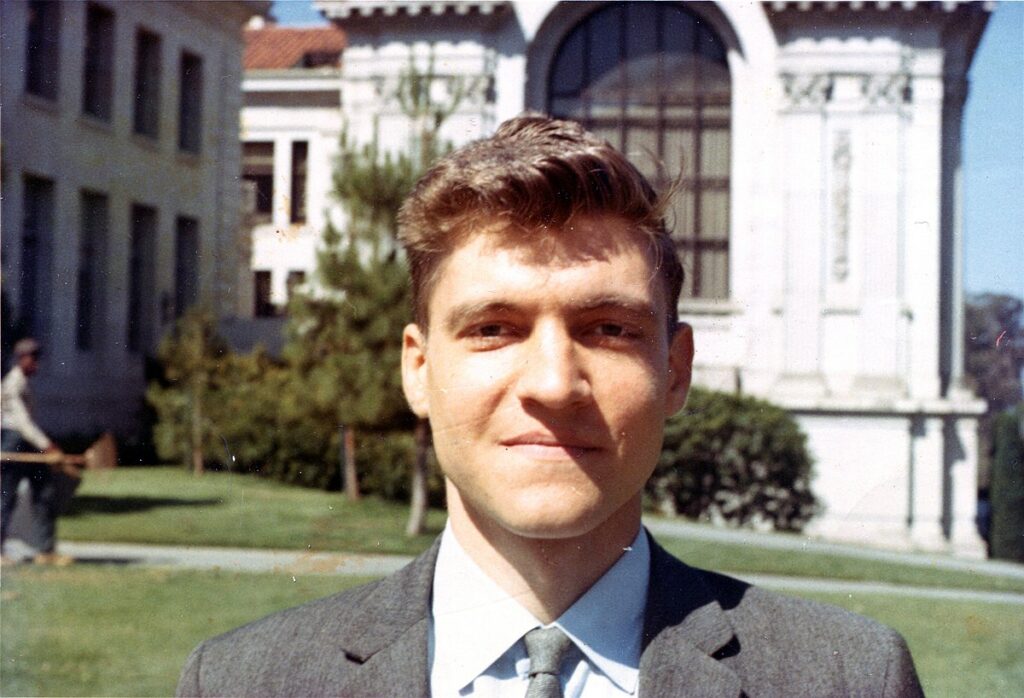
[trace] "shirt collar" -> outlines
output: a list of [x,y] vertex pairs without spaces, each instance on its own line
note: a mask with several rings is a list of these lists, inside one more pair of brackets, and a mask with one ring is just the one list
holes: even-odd
[[[433,661],[448,687],[447,694],[455,694],[481,674],[522,638],[527,631],[542,625],[538,620],[483,572],[463,549],[448,525],[443,533],[434,576],[432,604],[433,643]],[[634,693],[637,686],[643,616],[649,579],[650,551],[645,532],[641,529],[632,543],[614,565],[554,623],[566,632],[591,663],[627,693]]]

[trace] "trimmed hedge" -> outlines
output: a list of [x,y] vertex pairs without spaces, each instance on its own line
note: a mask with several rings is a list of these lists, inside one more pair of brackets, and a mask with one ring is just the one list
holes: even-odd
[[1024,402],[1015,409],[999,414],[995,422],[995,454],[993,458],[990,489],[992,501],[992,517],[990,541],[991,557],[1024,562]]
[[817,511],[817,503],[811,491],[812,461],[806,447],[806,438],[793,418],[781,408],[763,400],[694,388],[683,411],[668,421],[660,460],[646,487],[647,501],[663,512],[735,525],[770,526],[777,530],[799,531]]

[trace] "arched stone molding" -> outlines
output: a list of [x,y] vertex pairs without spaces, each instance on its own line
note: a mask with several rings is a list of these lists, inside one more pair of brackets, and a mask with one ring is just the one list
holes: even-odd
[[[529,44],[527,53],[526,104],[527,109],[543,111],[546,105],[545,92],[554,55],[565,36],[582,20],[595,11],[614,2],[558,2],[544,18]],[[708,2],[684,3],[687,8],[708,22],[725,44],[729,54],[729,67],[733,70],[734,54],[741,59],[744,54],[743,45],[730,20],[716,3]]]

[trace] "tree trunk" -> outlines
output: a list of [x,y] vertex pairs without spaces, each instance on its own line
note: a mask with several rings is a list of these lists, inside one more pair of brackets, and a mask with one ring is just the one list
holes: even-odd
[[416,425],[414,435],[416,448],[411,480],[411,491],[410,514],[406,530],[407,536],[411,537],[422,534],[425,528],[428,505],[427,460],[429,445],[429,433],[428,422],[424,419],[418,419]]
[[358,480],[355,457],[355,431],[352,427],[346,426],[342,426],[343,436],[344,470],[344,489],[346,497],[349,501],[359,501],[361,497]]
[[191,462],[193,474],[198,476],[203,474],[205,470],[203,449],[202,444],[202,408],[201,391],[198,386],[193,386],[191,405]]

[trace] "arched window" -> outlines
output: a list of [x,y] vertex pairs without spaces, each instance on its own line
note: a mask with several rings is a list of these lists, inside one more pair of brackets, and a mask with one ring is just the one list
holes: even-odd
[[568,33],[558,47],[548,76],[547,111],[554,116],[575,119],[622,150],[653,181],[662,186],[682,172],[682,185],[675,198],[670,219],[687,273],[684,297],[708,299],[728,298],[730,118],[730,79],[724,43],[705,21],[685,7],[674,3],[621,3],[607,5],[587,16]]

